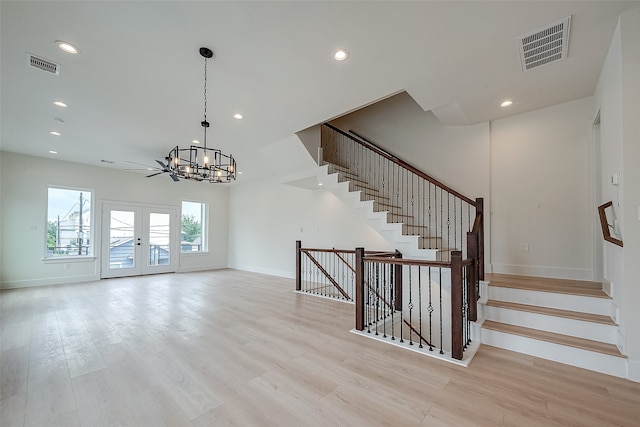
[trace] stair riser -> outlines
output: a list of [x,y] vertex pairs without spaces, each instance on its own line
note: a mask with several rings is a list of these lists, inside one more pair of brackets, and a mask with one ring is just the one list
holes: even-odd
[[612,344],[616,344],[616,339],[617,327],[614,325],[608,325],[540,314],[497,307],[485,306],[484,314],[486,319],[508,324],[547,331]]
[[612,316],[613,307],[611,299],[543,292],[493,286],[489,286],[489,299],[494,300],[532,305],[588,313]]
[[513,351],[562,363],[618,377],[627,378],[627,359],[552,343],[482,328],[482,343]]

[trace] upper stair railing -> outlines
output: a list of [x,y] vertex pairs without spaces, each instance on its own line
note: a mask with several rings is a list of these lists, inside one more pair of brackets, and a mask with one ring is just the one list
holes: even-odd
[[[403,234],[419,236],[419,248],[435,250],[435,261],[451,261],[451,251],[462,250],[462,259],[471,258],[477,259],[477,280],[484,280],[484,247],[483,198],[472,199],[452,189],[430,176],[362,137],[349,134],[329,124],[324,124],[321,128],[321,141],[322,163],[328,165],[330,173],[338,173],[340,181],[349,181],[351,191],[361,191],[361,200],[373,200],[375,211],[386,211],[388,222],[403,223]],[[472,233],[476,236],[469,241],[467,233]],[[475,242],[473,248],[467,247],[470,241]]]

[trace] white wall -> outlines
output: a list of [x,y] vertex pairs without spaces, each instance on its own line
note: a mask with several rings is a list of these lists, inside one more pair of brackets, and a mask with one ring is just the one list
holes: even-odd
[[281,183],[277,177],[267,180],[234,187],[230,196],[230,243],[229,266],[233,268],[286,277],[295,277],[295,240],[301,240],[303,247],[350,249],[361,246],[371,250],[393,250],[389,243],[364,221],[361,215],[330,192],[322,189],[312,190],[293,186]]
[[[601,150],[599,160],[602,171],[602,199],[599,203],[613,200],[613,210],[620,225],[620,233],[624,248],[607,242],[604,246],[604,278],[612,283],[612,296],[617,309],[617,320],[620,325],[618,343],[624,353],[628,356],[629,378],[640,382],[640,335],[637,328],[640,323],[640,311],[636,308],[640,301],[640,215],[640,169],[638,165],[640,152],[640,9],[636,9],[621,16],[602,70],[595,94],[596,108],[601,113]],[[620,182],[618,186],[611,185],[611,176],[620,172]]]
[[640,245],[640,86],[640,8],[622,15],[620,20],[622,53],[623,133],[623,177],[624,186],[623,209],[623,223],[621,228],[624,244],[624,287],[625,297],[622,302],[623,316],[627,339],[625,349],[629,358],[630,378],[640,382],[640,335],[637,330],[640,323],[640,311],[637,306],[640,302]]
[[98,279],[100,272],[99,259],[88,262],[68,262],[69,269],[64,268],[64,263],[43,263],[46,229],[47,189],[49,185],[87,188],[94,190],[94,233],[95,250],[97,254],[101,240],[99,231],[100,205],[101,201],[118,201],[174,207],[179,215],[182,199],[208,203],[210,212],[209,243],[210,253],[201,255],[180,255],[178,271],[200,270],[227,267],[228,225],[228,188],[189,182],[174,183],[166,175],[147,179],[140,174],[47,159],[2,152],[1,156],[0,213],[1,234],[0,243],[2,254],[0,269],[0,287],[5,288],[31,286]]
[[[592,128],[594,118],[592,97],[579,100],[491,122],[491,260],[493,272],[588,280],[593,279],[593,213],[596,208],[593,203]],[[528,252],[523,252],[523,244],[528,245]]]

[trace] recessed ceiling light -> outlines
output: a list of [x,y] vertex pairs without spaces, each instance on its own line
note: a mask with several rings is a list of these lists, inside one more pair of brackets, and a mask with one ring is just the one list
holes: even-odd
[[50,131],[49,133],[52,135],[57,136],[61,136],[61,133],[60,133],[56,131]]
[[193,142],[191,143],[195,144],[199,144],[200,142],[200,141],[195,139],[191,141]]
[[501,107],[507,107],[512,105],[513,103],[513,101],[511,100],[506,100],[501,103]]
[[349,55],[349,53],[348,51],[344,49],[340,49],[334,53],[333,58],[337,61],[342,61],[346,60]]
[[239,113],[235,113],[233,117],[236,119],[241,120],[239,119],[243,119],[243,115]]
[[66,108],[67,106],[67,104],[63,102],[59,101],[54,101],[53,104],[57,106]]
[[58,40],[56,40],[55,43],[60,49],[68,53],[70,53],[74,54],[78,53],[78,49],[76,47],[69,43],[64,41]]
[[51,154],[58,154],[57,151],[51,150],[47,151]]
[[244,173],[240,171],[239,170],[238,174],[241,175]]
[[323,183],[318,183],[318,186],[323,186]]

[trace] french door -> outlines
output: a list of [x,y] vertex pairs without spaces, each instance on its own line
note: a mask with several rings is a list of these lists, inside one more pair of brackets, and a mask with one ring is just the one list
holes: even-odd
[[120,204],[103,204],[102,215],[102,238],[101,277],[106,278],[170,272],[175,272],[177,251],[175,225],[176,221],[176,209],[167,208]]

